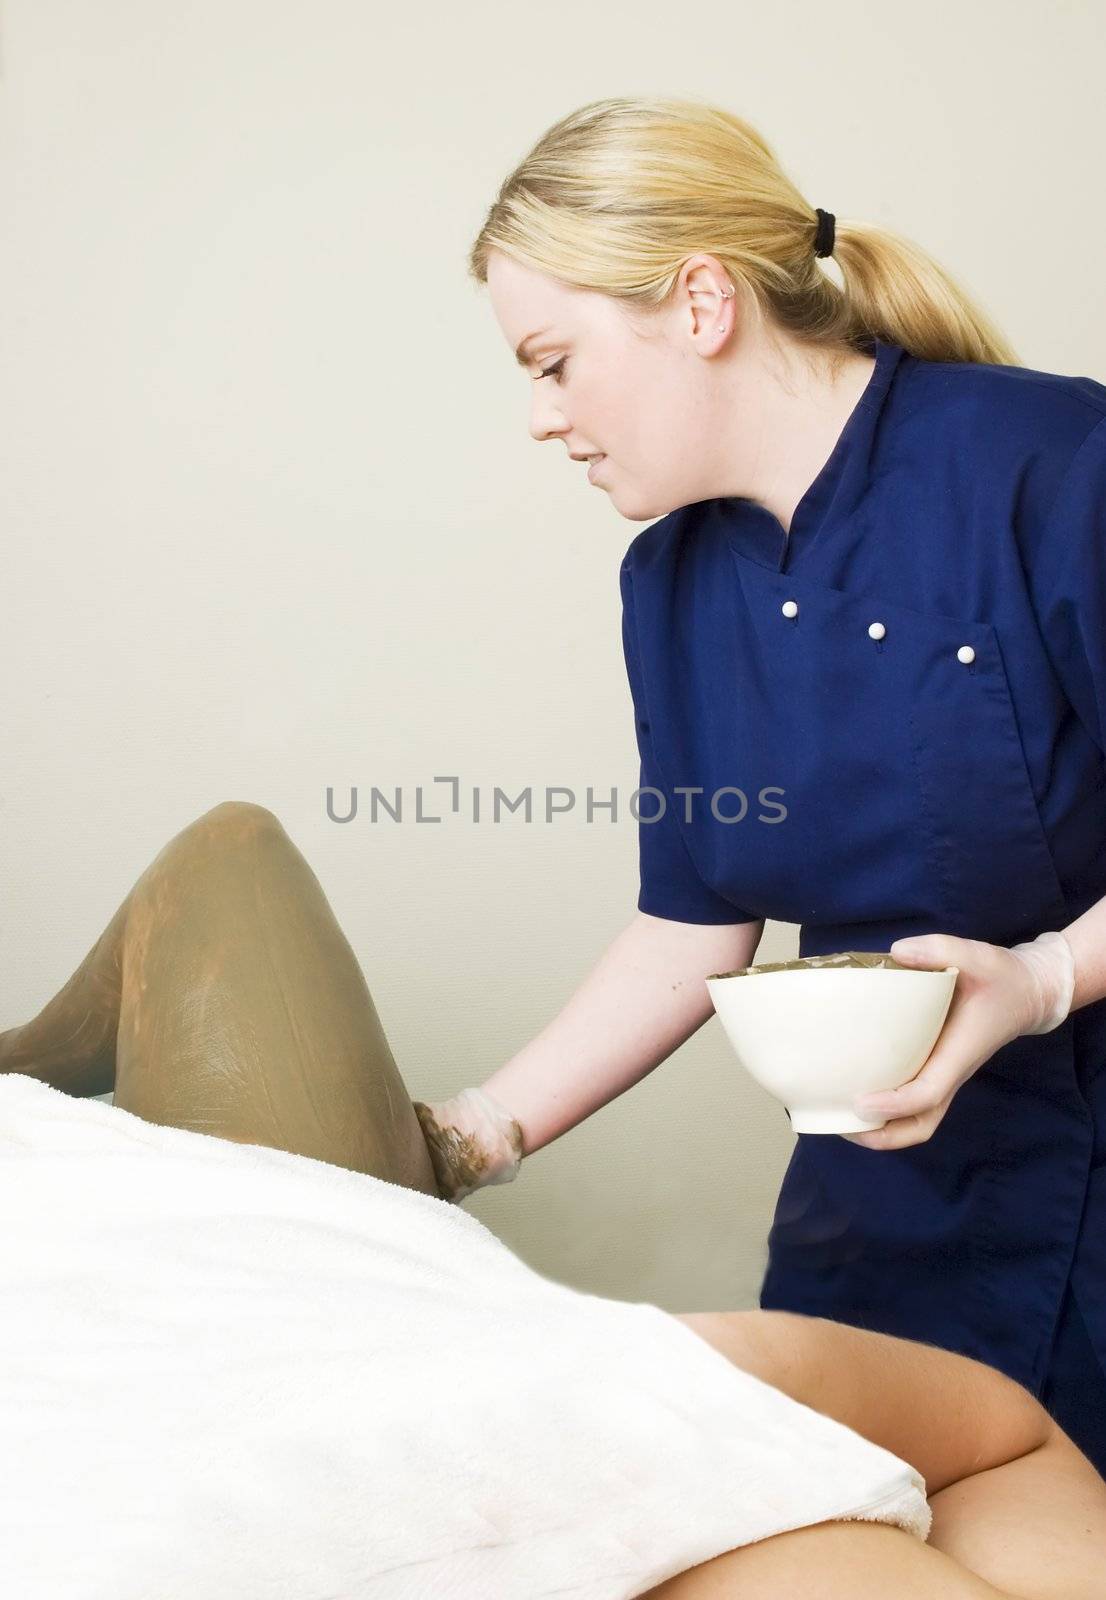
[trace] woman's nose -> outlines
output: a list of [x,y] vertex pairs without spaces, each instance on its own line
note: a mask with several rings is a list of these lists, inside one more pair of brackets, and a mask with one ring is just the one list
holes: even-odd
[[569,426],[557,409],[539,395],[535,399],[532,406],[530,418],[530,431],[533,439],[540,441],[565,435],[569,430]]

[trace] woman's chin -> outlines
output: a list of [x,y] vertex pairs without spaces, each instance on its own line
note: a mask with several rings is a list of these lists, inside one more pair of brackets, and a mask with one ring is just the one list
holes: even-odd
[[633,521],[651,521],[668,513],[673,507],[666,503],[649,504],[643,505],[639,502],[635,504],[621,503],[615,493],[608,491],[608,496],[612,505],[625,519]]
[[619,514],[628,520],[637,521],[646,521],[655,518],[671,508],[667,506],[661,507],[650,504],[642,504],[640,495],[636,495],[632,484],[628,487],[624,484],[602,483],[597,485],[606,495],[610,503]]

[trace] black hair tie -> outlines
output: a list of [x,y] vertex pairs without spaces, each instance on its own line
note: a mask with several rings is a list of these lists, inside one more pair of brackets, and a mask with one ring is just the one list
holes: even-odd
[[816,208],[818,223],[814,246],[814,253],[816,257],[826,257],[832,255],[834,247],[835,231],[835,215],[820,208]]

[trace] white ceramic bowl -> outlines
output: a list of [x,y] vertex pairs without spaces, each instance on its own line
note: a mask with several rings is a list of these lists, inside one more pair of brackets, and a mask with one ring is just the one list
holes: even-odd
[[712,975],[706,979],[712,1002],[742,1067],[787,1108],[795,1133],[836,1133],[867,1131],[883,1127],[886,1119],[864,1120],[856,1115],[852,1103],[859,1095],[899,1087],[914,1077],[927,1058],[944,1024],[960,969],[953,967],[935,970],[838,965],[773,971],[750,968],[737,973]]

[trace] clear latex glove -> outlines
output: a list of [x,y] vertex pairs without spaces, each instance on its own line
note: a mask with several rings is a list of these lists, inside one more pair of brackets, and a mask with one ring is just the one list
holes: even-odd
[[413,1102],[431,1158],[441,1198],[451,1201],[461,1200],[482,1187],[514,1181],[522,1159],[523,1137],[521,1126],[502,1105],[480,1087],[469,1087],[443,1102]]
[[932,970],[955,966],[960,970],[945,1023],[930,1054],[914,1078],[900,1088],[859,1097],[853,1104],[859,1115],[871,1120],[886,1118],[883,1128],[840,1136],[874,1150],[900,1149],[928,1140],[937,1129],[958,1089],[1005,1044],[1022,1035],[1051,1031],[1068,1016],[1074,989],[1074,955],[1064,935],[1049,931],[1026,943],[1011,948],[944,934],[921,935],[893,942],[889,953],[903,965]]
[[1075,979],[1074,957],[1067,939],[1061,932],[1050,931],[1041,934],[1035,940],[1013,946],[1012,951],[1028,969],[1034,980],[1033,1002],[1036,1015],[1033,1026],[1022,1026],[1020,1033],[1037,1034],[1051,1031],[1062,1023],[1070,1013]]

